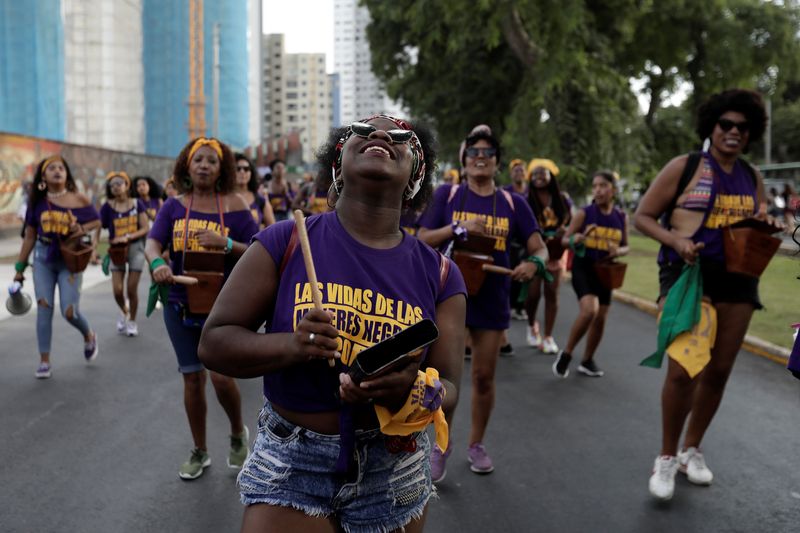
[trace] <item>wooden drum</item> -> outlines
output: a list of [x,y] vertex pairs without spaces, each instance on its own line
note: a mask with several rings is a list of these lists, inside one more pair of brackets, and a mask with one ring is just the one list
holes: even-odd
[[601,283],[607,288],[611,290],[620,288],[623,284],[627,266],[626,263],[619,262],[612,260],[600,260],[594,264],[595,271]]
[[127,262],[128,250],[128,243],[120,244],[114,244],[110,245],[108,251],[111,261],[114,265],[119,267],[123,266]]
[[222,287],[224,279],[225,254],[221,252],[201,251],[187,251],[184,255],[183,273],[187,276],[197,278],[198,284],[186,286],[188,308],[191,313],[204,315],[209,314]]
[[493,264],[494,260],[493,256],[460,250],[455,250],[452,257],[461,272],[464,279],[469,297],[477,295],[486,277],[487,272],[482,269],[484,265]]
[[727,271],[757,278],[761,276],[771,259],[780,247],[781,239],[771,236],[777,229],[767,223],[753,219],[746,219],[738,223],[723,228],[723,242],[726,266]]

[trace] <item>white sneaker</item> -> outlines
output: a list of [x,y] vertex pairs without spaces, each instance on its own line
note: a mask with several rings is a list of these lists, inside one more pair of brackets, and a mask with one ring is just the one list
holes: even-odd
[[117,333],[122,334],[126,333],[127,323],[127,315],[123,313],[120,313],[116,325]]
[[679,451],[678,455],[679,471],[687,475],[688,481],[694,484],[707,486],[711,484],[713,480],[713,474],[707,466],[703,455],[696,447],[690,447],[683,451]]
[[560,351],[552,336],[543,338],[541,350],[546,354],[556,354]]
[[138,327],[135,321],[128,321],[126,325],[126,334],[129,338],[130,337],[138,336]]
[[529,327],[526,336],[526,340],[528,345],[534,347],[541,348],[542,343],[542,339],[541,335],[532,333]]
[[517,309],[512,309],[511,312],[511,318],[514,320],[527,320],[527,314],[524,310],[520,311],[516,310]]
[[652,496],[663,501],[668,501],[673,497],[675,486],[675,477],[678,467],[678,462],[676,456],[660,456],[655,459],[652,475],[649,480],[649,491]]

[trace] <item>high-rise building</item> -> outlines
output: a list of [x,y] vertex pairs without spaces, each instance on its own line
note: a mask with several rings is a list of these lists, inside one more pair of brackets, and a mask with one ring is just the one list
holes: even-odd
[[341,122],[334,124],[338,126],[381,112],[396,115],[404,115],[400,105],[388,98],[380,83],[372,72],[370,48],[366,33],[366,28],[370,21],[369,10],[365,7],[359,5],[359,0],[335,0],[334,9],[334,70],[339,74],[340,112]]
[[325,54],[288,54],[284,52],[284,36],[280,34],[264,35],[262,42],[264,94],[263,98],[264,106],[262,117],[264,138],[270,141],[298,131],[302,149],[303,163],[310,164],[314,162],[314,152],[326,139],[331,126],[331,94],[328,75],[325,70]]
[[253,146],[258,145],[262,139],[262,121],[259,117],[262,107],[262,61],[261,57],[262,23],[262,0],[248,0],[248,23],[247,36],[248,58],[248,112],[249,120],[248,145]]
[[143,153],[145,147],[142,48],[142,1],[110,2],[103,0],[63,0],[64,30],[66,138],[69,142]]

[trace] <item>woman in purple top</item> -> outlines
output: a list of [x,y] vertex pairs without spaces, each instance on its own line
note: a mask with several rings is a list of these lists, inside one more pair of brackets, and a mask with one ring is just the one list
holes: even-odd
[[[120,314],[116,326],[117,332],[132,337],[138,335],[138,327],[135,320],[138,308],[138,286],[144,263],[144,238],[147,234],[149,225],[146,206],[141,199],[131,198],[129,194],[131,187],[130,177],[124,172],[110,172],[106,178],[106,194],[107,200],[101,208],[100,215],[102,227],[108,229],[110,245],[127,245],[127,255],[123,264],[119,265],[112,262],[110,266],[112,277],[112,289],[115,300],[120,310]],[[128,271],[127,286],[125,282],[126,266]],[[127,303],[123,288],[127,287]]]
[[[468,452],[472,472],[483,474],[493,471],[493,464],[482,443],[494,403],[495,393],[494,375],[504,330],[508,329],[510,320],[509,294],[511,278],[520,281],[530,281],[537,272],[542,272],[548,255],[531,209],[521,196],[497,188],[494,180],[500,160],[500,143],[487,127],[474,128],[466,140],[461,162],[466,174],[465,182],[457,186],[445,185],[438,188],[433,199],[419,221],[419,238],[432,246],[447,246],[451,241],[475,234],[494,238],[493,256],[495,265],[509,267],[508,241],[515,238],[525,243],[529,258],[514,268],[511,276],[488,273],[478,293],[468,299],[466,323],[472,344],[472,423]],[[443,478],[445,472],[445,462],[450,449],[443,455],[434,450],[432,457],[434,480]]]
[[[464,286],[458,269],[447,259],[400,229],[402,205],[420,201],[434,164],[432,139],[426,130],[389,116],[378,115],[334,131],[319,156],[321,168],[332,169],[335,177],[329,194],[336,211],[310,217],[307,224],[324,310],[315,310],[301,252],[291,245],[294,222],[281,222],[260,232],[224,288],[204,330],[200,353],[207,366],[237,377],[264,376],[265,407],[262,412],[254,452],[238,479],[245,510],[242,531],[422,531],[426,504],[432,492],[428,459],[431,445],[425,430],[400,438],[381,434],[374,409],[380,405],[394,412],[405,403],[420,366],[439,369],[435,389],[447,391],[442,405],[452,410],[457,400],[463,352]],[[440,336],[415,362],[355,385],[347,370],[360,351],[424,318],[435,320]],[[256,333],[266,318],[267,335]]]
[[[229,274],[238,258],[246,249],[251,238],[258,230],[245,200],[233,191],[235,176],[234,156],[228,147],[216,140],[200,137],[187,144],[177,158],[173,174],[176,186],[181,195],[167,200],[159,212],[148,236],[145,250],[154,282],[170,285],[168,305],[164,305],[164,321],[176,354],[184,385],[184,403],[194,443],[189,459],[180,467],[179,476],[186,480],[198,478],[210,463],[206,445],[206,401],[205,396],[206,372],[197,355],[202,325],[206,316],[192,313],[188,310],[186,288],[173,283],[173,274],[183,274],[184,251],[216,251],[224,253],[225,275]],[[210,376],[218,399],[229,419],[231,431],[231,447],[228,458],[228,467],[240,469],[248,453],[248,429],[242,422],[240,393],[235,380],[211,371]],[[167,265],[161,256],[164,249],[169,250],[171,264]]]
[[595,173],[592,178],[592,188],[593,202],[576,213],[562,237],[563,247],[582,248],[584,253],[578,251],[573,258],[572,269],[572,284],[579,301],[579,313],[572,325],[566,346],[559,353],[551,369],[556,377],[565,378],[569,375],[569,366],[574,348],[588,332],[583,358],[577,371],[589,377],[602,377],[605,373],[594,363],[594,354],[602,338],[611,300],[612,290],[602,283],[595,269],[595,265],[599,261],[623,256],[629,252],[627,215],[614,204],[618,176],[612,171],[602,170]]
[[147,217],[150,221],[154,221],[157,213],[163,204],[161,187],[149,176],[137,176],[132,179],[131,197],[140,199],[145,206]]
[[271,174],[271,178],[267,185],[267,190],[268,198],[274,213],[275,219],[279,221],[289,219],[289,210],[292,200],[293,195],[290,187],[285,178],[285,163],[279,159],[274,159],[270,164]]
[[242,196],[250,207],[251,213],[259,229],[266,227],[275,223],[275,217],[270,203],[262,196],[258,193],[259,185],[257,175],[257,170],[248,157],[241,153],[235,153],[236,165],[236,185],[234,191]]
[[[528,294],[525,304],[528,317],[529,330],[527,334],[528,344],[537,347],[546,354],[558,354],[558,347],[552,335],[558,310],[558,294],[562,268],[561,259],[565,249],[559,244],[571,219],[571,203],[561,191],[556,177],[560,171],[553,161],[546,159],[535,159],[531,161],[530,186],[526,196],[544,236],[550,254],[547,268],[553,277],[553,282],[545,284],[540,279],[536,279],[529,285]],[[542,292],[544,293],[545,308],[544,337],[539,334],[535,319]]]
[[[767,117],[761,96],[753,91],[734,89],[714,95],[698,109],[697,132],[700,138],[710,140],[710,145],[691,174],[690,179],[680,191],[679,184],[690,157],[686,155],[675,157],[659,173],[642,199],[635,215],[636,228],[663,244],[659,260],[660,301],[679,278],[684,265],[700,260],[704,296],[711,300],[717,314],[717,333],[711,352],[711,360],[696,379],[691,379],[682,366],[670,359],[662,393],[662,446],[649,483],[649,490],[656,499],[668,500],[673,496],[676,470],[686,472],[689,482],[708,486],[714,478],[699,449],[703,437],[721,401],[725,386],[747,330],[753,311],[761,307],[758,292],[758,279],[726,271],[721,228],[747,217],[767,219],[767,202],[761,175],[741,158],[752,142],[759,141],[765,130]],[[678,450],[679,440],[686,424],[683,449]],[[657,220],[665,214],[666,223],[663,227]]]
[[59,289],[60,309],[65,319],[82,334],[84,341],[84,356],[87,362],[93,361],[98,355],[97,336],[79,310],[80,291],[83,273],[70,273],[60,253],[59,240],[83,238],[94,246],[91,235],[100,224],[98,213],[86,196],[78,192],[75,181],[65,160],[58,155],[43,160],[38,164],[31,190],[29,205],[26,214],[24,238],[15,268],[14,281],[23,282],[30,252],[34,251],[33,273],[35,294],[38,306],[36,325],[40,362],[35,374],[37,378],[49,378],[51,374],[50,356],[52,333],[53,306],[56,285]]

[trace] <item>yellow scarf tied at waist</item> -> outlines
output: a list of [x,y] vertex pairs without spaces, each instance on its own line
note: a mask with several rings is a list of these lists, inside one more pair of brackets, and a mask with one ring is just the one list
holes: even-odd
[[711,350],[714,346],[717,327],[717,317],[716,310],[710,302],[703,300],[701,306],[700,321],[690,330],[678,335],[668,347],[666,351],[667,355],[681,365],[692,379],[704,369],[711,360]]
[[439,372],[434,368],[429,368],[424,372],[418,370],[418,375],[404,406],[398,412],[393,414],[386,408],[376,404],[374,408],[380,424],[380,431],[387,435],[396,435],[405,436],[422,431],[431,423],[435,424],[436,444],[443,453],[447,449],[449,438],[448,425],[441,407],[446,391],[439,379]]

